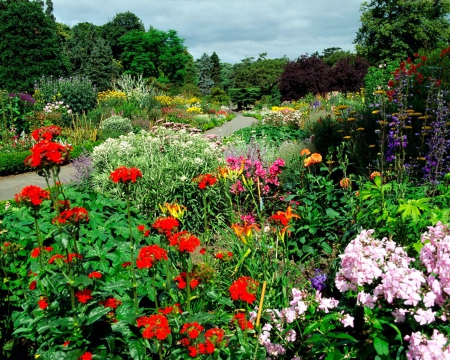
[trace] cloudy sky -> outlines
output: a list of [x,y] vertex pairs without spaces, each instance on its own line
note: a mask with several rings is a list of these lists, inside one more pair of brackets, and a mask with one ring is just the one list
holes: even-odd
[[328,47],[340,47],[345,50],[354,51],[353,41],[359,26],[361,0],[346,0],[338,2],[330,0],[171,0],[53,0],[56,21],[72,26],[80,22],[90,22],[100,26],[113,18],[117,13],[131,11],[142,20],[147,30],[149,26],[166,31],[170,29],[176,30],[195,60],[205,53],[211,55],[214,50],[222,62],[236,63],[247,57],[257,57],[261,53],[267,52],[267,58],[277,58],[285,55],[292,60],[306,53],[321,52]]

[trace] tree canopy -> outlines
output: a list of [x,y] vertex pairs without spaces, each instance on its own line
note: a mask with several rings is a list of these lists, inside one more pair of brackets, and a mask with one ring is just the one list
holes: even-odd
[[363,2],[360,8],[362,14],[360,19],[361,25],[357,33],[355,41],[357,53],[373,64],[390,60],[400,60],[412,55],[422,48],[429,50],[433,49],[441,41],[447,41],[450,37],[450,23],[447,16],[450,12],[450,3],[446,0],[372,0],[368,2]]

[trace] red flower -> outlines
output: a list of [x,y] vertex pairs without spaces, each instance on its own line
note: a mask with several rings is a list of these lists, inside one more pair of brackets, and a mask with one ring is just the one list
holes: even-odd
[[[39,247],[37,247],[31,251],[30,256],[33,258],[37,258],[39,256],[40,252],[41,251]],[[42,250],[49,252],[53,250],[53,247],[49,246],[47,247],[42,247]]]
[[38,299],[38,304],[39,308],[43,310],[47,308],[48,306],[48,304],[47,299],[43,298],[42,297],[39,301]]
[[81,291],[78,291],[75,295],[80,303],[85,303],[89,300],[92,299],[91,292],[92,294],[92,291],[88,289],[85,289]]
[[193,357],[193,358],[197,356],[197,348],[193,346],[189,346],[188,348],[189,356]]
[[48,126],[40,128],[39,128],[33,131],[31,135],[35,141],[45,140],[50,141],[55,137],[61,135],[61,129],[59,126],[51,125],[52,126]]
[[213,354],[215,349],[214,345],[210,340],[206,339],[205,343],[201,343],[198,345],[200,353],[203,354]]
[[138,231],[143,232],[145,231],[145,225],[138,225],[137,227]]
[[84,223],[88,223],[89,221],[89,217],[88,212],[85,208],[79,207],[74,207],[74,208],[66,210],[65,210],[57,217],[52,220],[53,223],[58,223],[63,224],[67,223],[67,222],[75,225],[77,224]]
[[159,314],[155,314],[153,315],[141,317],[137,319],[137,327],[145,327],[142,336],[147,339],[155,338],[159,340],[163,340],[167,338],[167,337],[171,332],[167,318],[163,315]]
[[200,249],[199,253],[202,255],[204,255],[206,252],[206,248],[201,248],[203,249]]
[[178,303],[176,303],[172,306],[170,306],[163,309],[159,309],[158,312],[165,315],[172,314],[181,314],[182,312],[180,308],[180,304]]
[[45,200],[50,198],[50,191],[44,190],[38,186],[30,185],[23,188],[21,192],[15,195],[15,200],[17,204],[23,203],[29,206],[39,206]]
[[109,308],[115,309],[120,305],[123,303],[120,300],[116,299],[113,297],[110,298],[107,298],[106,300],[99,303],[99,304],[104,306],[105,308],[107,307],[111,307]]
[[193,179],[192,181],[197,183],[199,188],[201,189],[205,189],[207,186],[211,186],[217,183],[217,178],[216,178],[211,174],[202,174]]
[[205,334],[205,338],[209,340],[214,344],[216,344],[216,346],[220,345],[223,339],[225,334],[224,330],[223,330],[219,328],[214,328],[207,330]]
[[78,360],[92,360],[93,354],[89,352],[86,352],[84,353],[80,356]]
[[204,329],[199,323],[195,322],[191,323],[188,323],[184,324],[180,331],[180,335],[181,334],[187,333],[185,334],[191,339],[196,339]]
[[120,265],[124,268],[129,267],[127,266],[131,266],[131,262],[125,262]]
[[[173,280],[177,282],[177,285],[179,289],[184,289],[186,286],[187,285],[186,280],[186,272],[182,272]],[[191,289],[193,289],[198,286],[199,282],[199,280],[195,279],[191,279],[190,281],[190,285]]]
[[91,273],[87,276],[92,279],[92,278],[101,279],[102,275],[102,274],[96,271],[95,271]]
[[168,260],[167,251],[163,249],[157,245],[151,245],[149,246],[143,247],[140,251],[138,256],[136,262],[137,267],[141,269],[144,268],[151,268],[155,262],[162,260]]
[[58,254],[53,255],[49,260],[48,263],[51,264],[56,260],[59,259],[65,259],[65,256]]
[[254,328],[253,324],[249,321],[246,320],[246,317],[244,313],[238,313],[232,318],[231,323],[233,323],[237,322],[238,326],[244,331],[245,330],[250,330]]
[[172,246],[177,247],[180,252],[187,252],[191,253],[195,251],[195,250],[200,244],[200,240],[196,237],[188,232],[188,231],[185,230],[174,234],[169,237],[169,244]]
[[129,183],[130,181],[134,183],[136,182],[137,178],[142,178],[142,174],[140,170],[135,167],[128,168],[124,166],[122,166],[111,172],[110,177],[111,180],[116,183]]
[[34,291],[37,285],[37,282],[36,281],[32,281],[29,285],[29,290],[33,291],[33,289]]
[[173,217],[169,216],[170,217],[161,217],[156,220],[152,225],[152,227],[158,231],[158,232],[167,235],[165,236],[170,236],[172,233],[172,231],[176,230],[180,224],[178,220]]
[[251,305],[256,299],[256,291],[260,283],[250,277],[244,276],[238,279],[231,285],[229,289],[231,298],[236,301],[237,300],[244,301]]
[[65,341],[62,346],[65,347],[67,347],[69,345],[70,341],[70,340],[66,341]]
[[67,257],[64,261],[65,263],[72,262],[74,258],[82,259],[82,256],[80,254],[70,253],[69,252],[68,259]]
[[66,162],[69,158],[69,153],[72,149],[69,145],[65,146],[58,143],[45,140],[43,140],[36,144],[35,144],[31,150],[32,154],[27,157],[24,161],[25,164],[31,167],[43,167],[56,165],[60,165]]

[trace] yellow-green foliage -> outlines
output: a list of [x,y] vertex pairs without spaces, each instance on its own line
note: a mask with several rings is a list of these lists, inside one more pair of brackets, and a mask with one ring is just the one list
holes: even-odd
[[124,92],[116,90],[107,90],[105,91],[99,92],[97,96],[97,102],[99,103],[104,102],[108,102],[111,100],[115,101],[117,100],[121,100],[126,101],[126,95]]
[[192,106],[192,107],[187,108],[186,112],[189,113],[198,114],[202,114],[202,112],[203,112],[201,108],[196,106]]

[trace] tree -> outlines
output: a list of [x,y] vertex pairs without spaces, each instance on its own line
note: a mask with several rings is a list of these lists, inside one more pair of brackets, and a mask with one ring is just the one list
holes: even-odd
[[211,60],[211,57],[204,53],[201,58],[197,61],[198,79],[198,86],[203,95],[207,95],[210,94],[211,90],[214,85],[214,81],[212,80],[211,75],[213,67],[213,64]]
[[56,21],[56,19],[54,15],[53,14],[53,4],[52,0],[46,0],[46,8],[45,12],[48,17],[49,15],[49,17],[52,21]]
[[168,82],[179,85],[183,85],[183,80],[186,74],[186,66],[189,60],[189,53],[185,51],[184,39],[180,38],[175,30],[169,30],[166,32],[152,28],[145,32],[134,30],[129,32],[120,38],[119,42],[124,48],[121,58],[126,73],[137,76],[140,75],[157,78],[163,82]]
[[423,48],[429,50],[434,49],[439,41],[448,41],[450,34],[450,23],[447,16],[450,12],[450,2],[446,0],[372,0],[362,4],[360,8],[362,14],[360,19],[361,25],[356,35],[355,43],[358,55],[364,57],[372,64],[394,60],[399,60],[407,58]]
[[282,100],[297,100],[309,93],[316,94],[320,94],[328,91],[329,87],[328,68],[322,59],[316,56],[311,56],[303,55],[295,61],[291,61],[287,63],[281,76],[279,88],[282,96]]
[[0,88],[15,91],[32,91],[35,80],[44,75],[52,75],[59,76],[63,74],[63,68],[56,30],[56,24],[45,14],[41,3],[27,0],[15,0],[17,1],[0,2],[0,32],[1,36],[0,47]]
[[129,32],[134,30],[138,31],[145,32],[145,28],[141,19],[131,12],[128,11],[123,13],[117,13],[115,17],[110,21],[103,25],[100,30],[102,37],[106,40],[107,44],[111,47],[114,58],[118,60],[123,52],[123,47],[119,42],[119,38]]
[[333,67],[328,70],[329,86],[329,91],[339,91],[344,93],[351,92],[358,92],[364,85],[364,78],[369,67],[369,63],[360,57],[356,56],[349,56],[340,59]]
[[210,58],[212,63],[211,78],[213,80],[215,88],[216,87],[220,87],[220,75],[221,71],[220,60],[216,52],[213,52],[213,53]]

